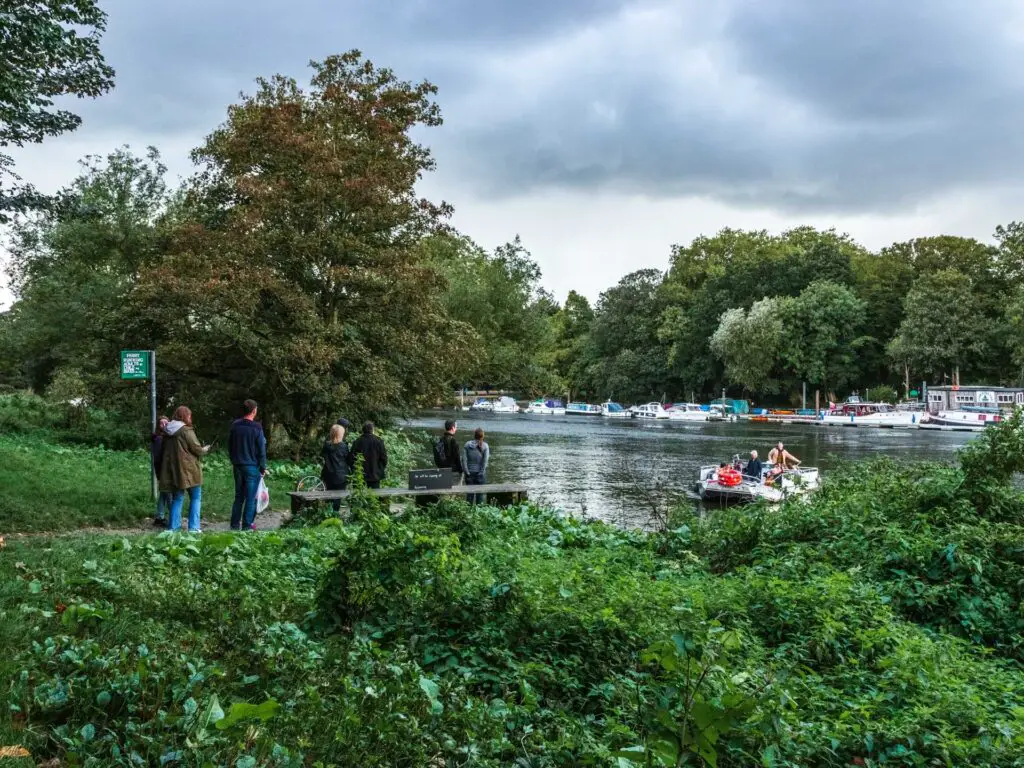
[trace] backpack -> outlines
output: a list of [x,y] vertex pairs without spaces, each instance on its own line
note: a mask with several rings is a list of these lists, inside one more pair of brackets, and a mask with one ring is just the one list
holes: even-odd
[[448,455],[444,437],[436,439],[433,443],[433,451],[435,466],[439,468],[444,468],[451,467],[451,459]]

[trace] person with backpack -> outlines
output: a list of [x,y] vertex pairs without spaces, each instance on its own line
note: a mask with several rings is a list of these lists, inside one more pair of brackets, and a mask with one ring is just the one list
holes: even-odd
[[461,484],[465,471],[462,458],[462,452],[459,448],[455,435],[457,430],[457,422],[453,420],[447,420],[444,424],[444,433],[433,444],[435,466],[439,468],[450,468],[454,475],[453,485]]
[[349,452],[348,463],[350,468],[354,468],[358,457],[363,456],[363,476],[367,487],[373,489],[380,489],[381,481],[385,478],[388,459],[386,447],[382,439],[374,433],[374,423],[366,422],[363,426],[361,435],[353,444]]
[[164,448],[164,441],[166,437],[166,428],[169,421],[166,417],[161,416],[151,440],[151,457],[153,470],[158,483],[158,492],[153,522],[153,526],[166,527],[167,523],[165,515],[169,515],[171,504],[171,493],[169,488],[164,487],[160,480]]
[[192,412],[187,406],[180,406],[175,410],[172,420],[167,424],[161,467],[161,485],[170,489],[172,496],[168,526],[168,530],[176,530],[181,527],[185,491],[189,493],[188,529],[189,533],[200,533],[201,494],[203,481],[201,459],[211,450],[209,445],[203,446],[196,435],[192,422]]
[[[466,474],[466,484],[470,486],[475,485],[485,485],[487,481],[486,473],[489,460],[489,445],[484,441],[485,434],[483,428],[477,428],[474,433],[474,438],[466,442],[464,448],[464,466]],[[471,493],[466,496],[468,502],[475,504],[481,504],[486,503],[486,496],[482,494],[475,494]]]
[[[321,453],[323,464],[321,478],[327,490],[345,490],[348,484],[349,466],[349,447],[344,440],[345,432],[344,428],[337,423],[331,426],[329,439],[324,443]],[[335,512],[340,511],[341,499],[336,499],[331,502],[332,507]]]

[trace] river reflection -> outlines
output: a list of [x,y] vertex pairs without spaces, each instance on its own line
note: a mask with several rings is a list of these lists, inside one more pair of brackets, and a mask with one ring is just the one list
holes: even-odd
[[[780,440],[806,465],[828,470],[841,462],[885,454],[899,459],[953,461],[957,449],[971,439],[971,433],[764,424],[755,422],[684,424],[676,422],[613,421],[595,417],[565,417],[458,413],[460,445],[471,437],[473,428],[483,427],[491,447],[490,482],[519,482],[529,486],[531,498],[567,512],[596,517],[627,526],[647,526],[654,511],[685,495],[695,482],[699,466],[730,460],[735,453],[745,455],[756,448],[764,459],[772,445]],[[424,414],[405,423],[408,430],[427,429],[439,435],[443,420],[454,416],[440,412]]]

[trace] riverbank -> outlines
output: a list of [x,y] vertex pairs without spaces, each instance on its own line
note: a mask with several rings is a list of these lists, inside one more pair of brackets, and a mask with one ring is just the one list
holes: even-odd
[[1021,757],[1024,740],[1021,601],[1024,597],[1024,501],[1007,479],[1021,453],[1006,440],[972,449],[963,468],[877,462],[840,469],[812,502],[677,518],[666,533],[631,532],[530,507],[501,510],[447,503],[389,519],[365,499],[356,499],[353,523],[251,535],[89,537],[15,542],[0,555],[0,679],[11,680],[8,714],[0,722],[1,743],[24,745],[38,762],[50,758],[95,765],[449,766],[686,764],[736,766],[960,765],[1005,767]]

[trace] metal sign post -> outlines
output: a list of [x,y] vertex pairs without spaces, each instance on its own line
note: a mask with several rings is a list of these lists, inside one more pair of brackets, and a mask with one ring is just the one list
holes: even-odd
[[[121,366],[120,370],[121,378],[127,380],[149,380],[150,409],[151,421],[151,434],[155,432],[157,421],[156,382],[156,350],[122,350],[120,357]],[[156,500],[158,496],[158,482],[155,471],[151,460],[150,465],[150,478],[152,498]]]

